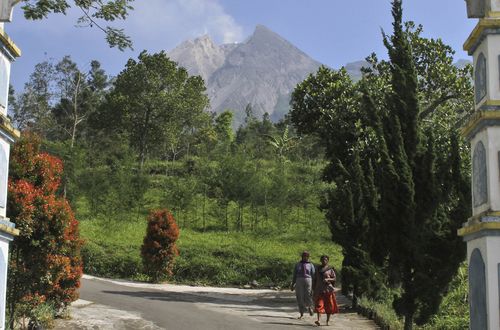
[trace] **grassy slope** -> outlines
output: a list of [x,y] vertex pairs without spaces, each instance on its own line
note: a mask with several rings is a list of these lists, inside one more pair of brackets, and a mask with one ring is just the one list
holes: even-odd
[[[314,262],[318,262],[320,254],[330,254],[333,265],[338,268],[341,263],[341,250],[330,241],[328,227],[323,223],[311,228],[303,225],[291,226],[284,232],[249,232],[241,233],[211,232],[203,233],[187,229],[181,229],[181,235],[178,244],[181,256],[177,257],[173,280],[180,283],[215,285],[244,285],[255,279],[263,285],[287,285],[291,278],[291,270],[301,251],[305,249],[310,251]],[[112,277],[121,277],[139,279],[146,279],[141,273],[140,249],[146,226],[145,220],[109,220],[90,219],[81,221],[81,235],[87,241],[83,250],[85,264],[85,271],[90,274]]]

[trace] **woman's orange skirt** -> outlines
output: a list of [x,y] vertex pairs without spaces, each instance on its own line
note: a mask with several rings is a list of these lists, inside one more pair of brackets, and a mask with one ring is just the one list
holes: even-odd
[[333,292],[324,292],[315,297],[315,310],[317,313],[324,314],[333,314],[338,313],[338,306],[336,300],[335,293]]

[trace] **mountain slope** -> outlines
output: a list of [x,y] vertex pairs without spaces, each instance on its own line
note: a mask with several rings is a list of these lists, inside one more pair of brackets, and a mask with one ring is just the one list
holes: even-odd
[[188,69],[191,74],[200,74],[206,81],[207,89],[211,102],[211,110],[219,112],[230,109],[236,112],[236,119],[241,118],[246,105],[251,104],[255,115],[260,116],[266,112],[270,114],[273,119],[277,120],[287,112],[289,96],[294,87],[310,73],[315,72],[321,64],[315,61],[276,33],[263,26],[258,25],[253,34],[244,43],[216,46],[207,35],[192,41],[185,41],[168,54],[172,59]]
[[207,34],[201,37],[194,40],[189,40],[185,41],[170,52],[169,53],[170,58],[177,62],[188,70],[191,75],[200,75],[206,82],[214,71],[223,65],[226,53],[224,50],[213,42]]

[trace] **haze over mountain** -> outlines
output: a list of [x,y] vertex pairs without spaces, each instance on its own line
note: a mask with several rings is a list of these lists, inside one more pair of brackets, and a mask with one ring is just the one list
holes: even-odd
[[273,120],[279,120],[288,111],[290,94],[294,87],[310,73],[315,72],[321,64],[314,60],[282,37],[262,25],[258,25],[252,35],[244,43],[216,45],[208,35],[184,42],[169,52],[169,56],[180,65],[185,67],[190,74],[201,75],[205,80],[212,110],[218,113],[227,109],[234,110],[236,121],[242,122],[246,105],[251,104],[255,116],[260,117],[266,112],[270,115]]

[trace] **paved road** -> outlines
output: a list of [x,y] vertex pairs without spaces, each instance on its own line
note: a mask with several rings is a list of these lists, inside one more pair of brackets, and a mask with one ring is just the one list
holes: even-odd
[[[55,328],[60,329],[92,329],[157,330],[161,329],[176,330],[201,329],[206,330],[216,330],[297,329],[312,328],[314,319],[308,316],[302,320],[296,320],[297,313],[293,293],[267,290],[255,292],[240,290],[236,292],[207,288],[180,288],[162,286],[120,283],[93,278],[83,280],[79,297],[87,302],[73,308],[74,319],[69,321],[59,321]],[[352,313],[345,312],[334,316],[334,325],[326,329],[375,329],[375,324]]]

